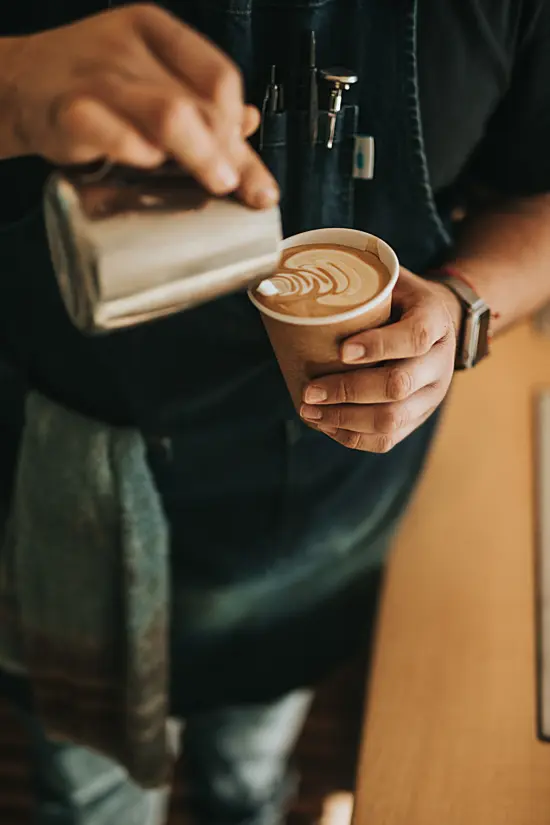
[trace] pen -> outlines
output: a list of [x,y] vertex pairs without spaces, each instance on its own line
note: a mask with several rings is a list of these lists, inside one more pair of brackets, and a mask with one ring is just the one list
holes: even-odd
[[275,64],[271,66],[270,75],[270,79],[265,92],[262,108],[261,117],[260,142],[260,150],[262,150],[264,145],[264,132],[266,115],[276,113],[282,111],[284,107],[284,97],[283,88],[281,84],[277,82],[277,68]]
[[316,63],[316,36],[314,31],[310,31],[309,56],[309,84],[308,107],[309,133],[311,145],[315,146],[318,136],[319,99],[318,88],[318,75]]

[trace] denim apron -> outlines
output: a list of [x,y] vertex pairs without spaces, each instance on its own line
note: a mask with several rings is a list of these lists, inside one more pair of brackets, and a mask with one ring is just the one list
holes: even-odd
[[[173,631],[173,708],[182,715],[224,701],[262,701],[320,677],[367,636],[374,596],[374,584],[392,534],[422,466],[435,424],[435,417],[386,456],[354,453],[306,427],[295,416],[278,375],[269,381],[277,392],[247,390],[254,417],[247,419],[247,433],[239,432],[237,422],[175,435],[150,439],[150,461],[172,525],[174,582]],[[393,245],[404,265],[420,273],[445,252],[449,240],[433,200],[423,148],[416,71],[416,0],[202,0],[176,6],[174,10],[221,45],[243,69],[250,99],[260,104],[271,63],[278,64],[288,109],[266,117],[262,155],[281,185],[285,235],[319,227],[350,226],[376,233]],[[327,114],[322,112],[317,145],[310,147],[306,111],[299,109],[297,45],[302,32],[316,31],[319,66],[349,65],[361,78],[338,118],[335,145],[331,152],[323,145]],[[234,335],[258,335],[258,349],[265,338],[258,328],[258,317],[242,295],[225,301],[222,309]],[[375,181],[353,181],[352,171],[355,134],[374,134],[377,148]]]
[[[118,423],[106,409],[121,410],[120,423],[137,422],[147,439],[150,464],[170,522],[172,537],[173,597],[172,646],[174,712],[181,715],[231,701],[261,701],[316,680],[357,645],[367,632],[375,572],[382,565],[390,538],[421,469],[435,426],[436,416],[385,456],[353,452],[305,426],[296,416],[257,312],[241,294],[154,324],[93,340],[77,334],[65,315],[51,269],[39,208],[17,224],[1,228],[0,265],[3,274],[0,326],[29,380],[45,393],[89,415]],[[416,66],[417,0],[172,0],[171,10],[215,40],[243,68],[249,99],[261,103],[271,63],[278,64],[289,107],[282,113],[270,115],[265,125],[263,156],[281,184],[285,234],[326,226],[350,226],[376,233],[394,246],[403,265],[420,274],[444,255],[450,241],[434,204],[423,145]],[[318,66],[347,65],[361,77],[338,118],[334,150],[321,145],[327,113],[321,116],[318,145],[309,146],[306,112],[299,110],[297,46],[303,30],[317,32]],[[372,134],[377,141],[375,181],[352,180],[354,134]],[[14,393],[14,413],[0,443],[4,467],[11,467],[20,419]],[[55,13],[44,5],[44,28],[61,24],[81,11],[63,2]],[[183,384],[182,401],[171,406],[162,396],[178,383]],[[164,412],[153,420],[145,405],[152,400]],[[90,0],[90,13],[102,5]],[[5,504],[9,494],[6,472]]]

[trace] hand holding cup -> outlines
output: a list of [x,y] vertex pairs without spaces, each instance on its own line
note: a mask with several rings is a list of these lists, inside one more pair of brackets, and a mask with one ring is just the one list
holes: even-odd
[[250,299],[260,311],[281,369],[297,411],[301,411],[304,389],[311,379],[353,368],[342,362],[340,348],[345,339],[357,333],[387,323],[391,312],[392,295],[399,273],[398,258],[389,245],[373,236],[358,230],[335,228],[306,232],[284,241],[281,264],[273,277],[249,292]]

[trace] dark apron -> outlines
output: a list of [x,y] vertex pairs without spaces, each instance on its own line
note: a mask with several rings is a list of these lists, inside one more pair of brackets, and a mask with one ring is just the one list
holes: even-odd
[[[171,524],[173,577],[173,710],[182,715],[223,702],[262,700],[317,679],[366,637],[377,576],[390,539],[423,464],[435,424],[435,417],[386,456],[352,452],[303,425],[296,417],[256,311],[241,294],[158,324],[88,342],[70,327],[51,277],[40,216],[5,231],[0,240],[0,267],[5,274],[0,322],[31,379],[40,389],[89,414],[105,419],[99,397],[123,410],[128,397],[138,398],[131,412],[148,438],[150,463]],[[271,63],[279,64],[290,107],[285,113],[270,116],[266,124],[264,158],[282,185],[285,233],[290,234],[314,227],[350,226],[376,233],[394,246],[404,266],[421,273],[442,255],[449,241],[434,205],[423,148],[416,73],[416,0],[173,0],[173,10],[215,40],[242,66],[250,98],[260,103]],[[360,83],[339,118],[334,150],[309,146],[306,113],[293,106],[299,32],[316,30],[320,66],[347,64],[360,75]],[[376,179],[372,182],[352,180],[353,139],[357,132],[376,136]],[[177,380],[186,383],[183,402],[152,420],[145,403],[158,398]],[[44,346],[38,347],[17,328],[23,318]],[[16,439],[3,437],[3,450]],[[47,372],[49,384],[39,383]]]
[[[182,713],[222,701],[256,701],[317,679],[368,636],[378,575],[392,534],[422,466],[435,424],[435,417],[387,456],[353,453],[302,425],[289,406],[278,405],[272,423],[237,441],[220,427],[217,442],[211,430],[199,444],[196,431],[152,444],[151,461],[172,522],[174,559],[173,688],[175,708]],[[281,185],[285,234],[326,226],[356,227],[378,234],[395,247],[404,265],[421,272],[442,253],[449,241],[432,199],[423,149],[416,78],[416,4],[411,0],[302,0],[203,0],[182,9],[182,16],[215,39],[243,68],[250,98],[260,103],[271,62],[279,65],[288,110],[268,116],[265,124],[263,157]],[[362,79],[354,99],[351,94],[337,124],[335,148],[329,152],[322,143],[323,120],[318,145],[310,147],[306,111],[294,108],[299,34],[312,29],[317,33],[319,66],[350,64]],[[352,180],[354,136],[373,133],[378,144],[375,182]],[[236,297],[232,310],[244,330],[258,321],[245,298]],[[265,403],[262,420],[268,422],[274,406]]]

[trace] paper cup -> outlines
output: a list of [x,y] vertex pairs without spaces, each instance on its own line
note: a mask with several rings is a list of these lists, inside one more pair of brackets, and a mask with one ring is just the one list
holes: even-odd
[[381,239],[362,231],[350,229],[329,228],[310,231],[287,238],[282,245],[283,250],[302,245],[314,245],[322,243],[336,244],[373,253],[388,270],[389,280],[383,290],[365,304],[348,311],[324,317],[300,317],[282,314],[268,308],[256,298],[253,288],[248,292],[250,300],[262,314],[263,320],[280,367],[297,411],[301,405],[304,386],[313,378],[328,374],[353,369],[353,365],[344,365],[340,358],[340,346],[343,340],[359,332],[380,326],[388,321],[391,312],[392,294],[399,275],[399,261],[393,249]]

